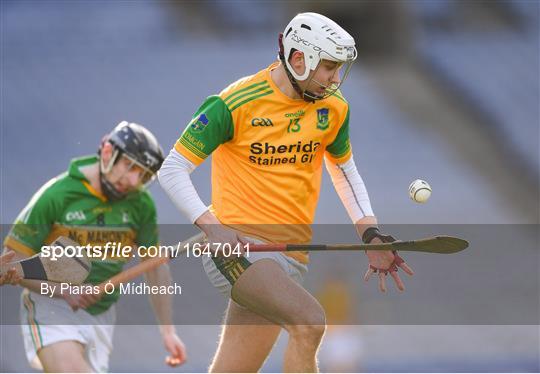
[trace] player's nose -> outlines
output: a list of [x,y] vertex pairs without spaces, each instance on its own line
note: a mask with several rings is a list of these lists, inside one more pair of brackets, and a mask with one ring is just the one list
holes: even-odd
[[331,83],[336,85],[341,83],[340,70],[338,69],[336,70],[335,70],[331,78]]
[[127,180],[129,184],[130,187],[135,187],[139,185],[141,178],[141,173],[138,171],[131,171],[127,173]]

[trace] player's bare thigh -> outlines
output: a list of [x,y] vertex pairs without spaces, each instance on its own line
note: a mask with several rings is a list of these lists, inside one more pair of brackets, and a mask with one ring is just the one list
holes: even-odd
[[288,276],[278,263],[270,259],[260,259],[247,268],[238,279],[231,290],[231,298],[240,305],[278,325],[288,328],[287,326],[308,325],[325,325],[325,319],[324,310],[315,298],[300,285]]
[[223,326],[218,349],[210,368],[210,372],[259,372],[274,345],[281,330],[280,326],[270,322],[265,318],[254,313],[230,300],[224,325]]
[[45,372],[93,372],[86,360],[85,355],[85,348],[81,343],[73,340],[68,340],[66,341],[62,341],[45,346],[38,351],[38,356],[43,366]]
[[[255,262],[246,269],[235,283],[232,289],[231,296],[234,301],[230,302],[225,326],[224,326],[218,349],[210,370],[214,372],[256,372],[260,369],[271,350],[278,336],[282,326],[297,338],[307,337],[307,344],[318,345],[320,338],[321,325],[325,324],[324,312],[319,303],[304,289],[296,282],[288,276],[281,266],[275,261],[271,259],[262,259]],[[309,331],[316,331],[314,338],[310,340]],[[317,326],[313,330],[310,326]]]

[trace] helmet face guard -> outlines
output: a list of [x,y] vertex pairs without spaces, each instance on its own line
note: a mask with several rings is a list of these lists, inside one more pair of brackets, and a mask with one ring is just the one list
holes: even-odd
[[[106,141],[112,145],[114,149],[112,156],[106,166],[102,157],[100,157],[100,178],[102,190],[107,197],[111,200],[118,200],[125,197],[131,193],[148,187],[153,181],[164,159],[163,153],[156,139],[152,133],[142,126],[134,123],[130,123],[123,121],[107,136]],[[137,172],[138,184],[129,190],[131,191],[124,192],[118,191],[114,184],[135,171]],[[118,171],[114,177],[114,181],[110,181],[112,169],[115,165],[119,165],[116,170]]]
[[117,177],[118,180],[123,178],[124,176],[133,171],[137,171],[139,175],[139,183],[137,188],[146,186],[150,184],[155,178],[155,172],[145,166],[139,162],[131,156],[116,149],[115,150],[107,166],[101,160],[101,171],[104,175],[110,173],[113,168],[113,166],[119,162],[124,165],[121,173]]
[[[101,186],[104,193],[110,200],[114,201],[122,199],[131,193],[142,190],[149,187],[156,178],[155,172],[146,167],[129,155],[117,149],[115,149],[107,165],[104,162],[100,157],[100,176]],[[128,191],[124,192],[118,191],[114,184],[122,179],[136,170],[138,181],[137,185]],[[114,176],[114,180],[111,180],[110,174],[116,164],[122,165],[118,174]]]
[[345,62],[337,62],[335,69],[331,76],[335,76],[337,74],[339,77],[338,83],[331,83],[330,86],[316,80],[315,77],[324,59],[325,60],[336,62],[332,57],[325,52],[321,51],[319,55],[320,61],[313,71],[311,78],[306,80],[306,87],[309,87],[312,82],[319,86],[324,88],[324,92],[322,95],[311,92],[306,89],[303,92],[303,97],[311,100],[311,101],[324,99],[334,94],[342,85],[348,76],[353,63],[356,58],[356,49],[354,49],[354,58]]

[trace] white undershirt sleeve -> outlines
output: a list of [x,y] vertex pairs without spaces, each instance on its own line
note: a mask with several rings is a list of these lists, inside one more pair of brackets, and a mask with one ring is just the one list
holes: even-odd
[[161,186],[177,208],[193,223],[204,213],[208,210],[208,207],[203,203],[194,187],[189,174],[197,167],[193,163],[174,149],[172,149],[164,161],[161,168],[158,173],[158,178]]
[[355,223],[360,219],[367,216],[374,216],[367,191],[364,183],[357,169],[352,156],[347,162],[340,164],[336,164],[325,156],[325,163],[337,193],[338,194],[352,221]]

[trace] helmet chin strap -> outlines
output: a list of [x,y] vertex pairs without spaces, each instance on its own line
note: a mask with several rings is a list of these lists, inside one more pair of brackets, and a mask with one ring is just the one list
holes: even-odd
[[110,201],[116,201],[120,200],[125,197],[125,195],[116,190],[116,189],[106,178],[104,174],[103,174],[100,169],[100,181],[101,189],[103,193],[108,199]]
[[293,76],[289,70],[286,63],[284,53],[283,40],[282,42],[283,37],[283,33],[280,33],[278,38],[279,46],[278,56],[284,68],[288,78],[293,87],[300,97],[305,101],[311,103],[315,102],[317,95],[307,91],[303,91],[300,87],[297,81]]
[[115,152],[112,157],[109,161],[109,166],[105,167],[101,158],[99,162],[100,164],[99,168],[100,184],[102,193],[106,196],[109,201],[116,201],[120,200],[126,196],[117,190],[112,183],[107,180],[105,175],[110,172],[115,161],[120,155],[120,152],[116,151]]

